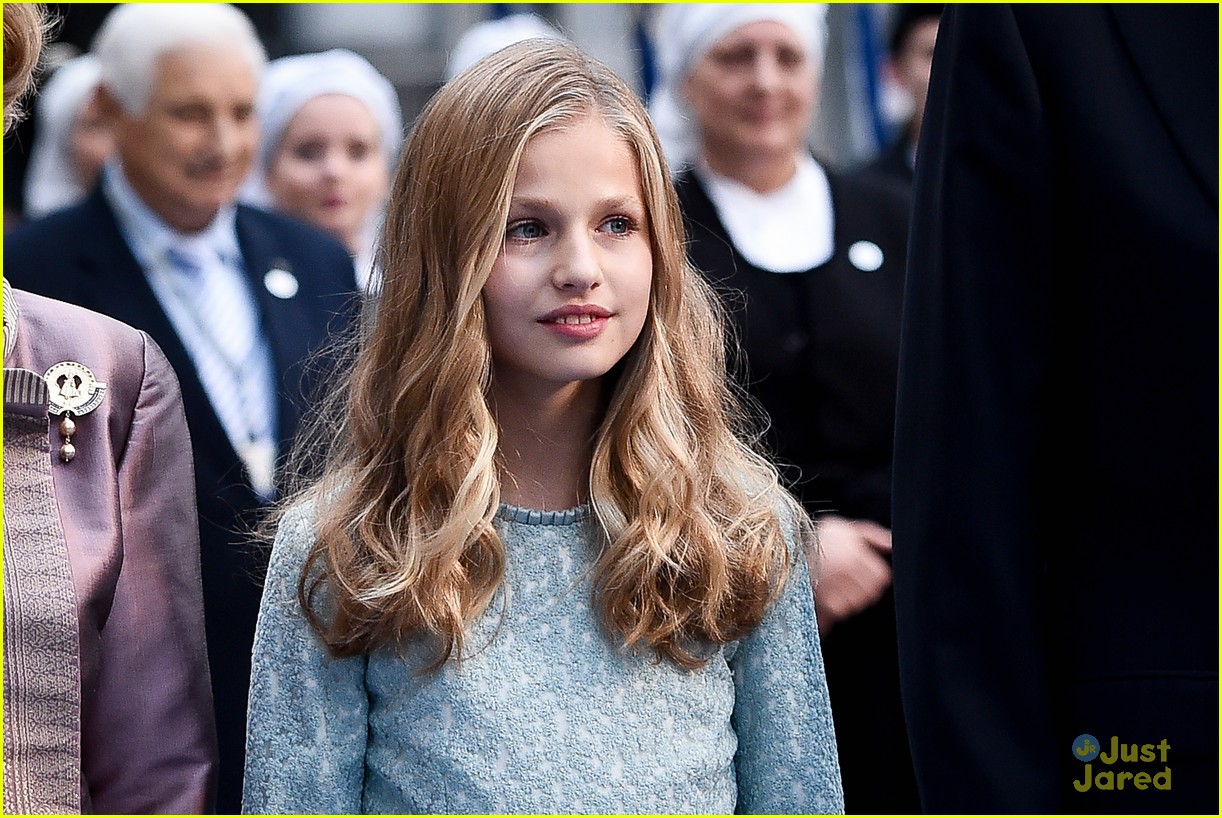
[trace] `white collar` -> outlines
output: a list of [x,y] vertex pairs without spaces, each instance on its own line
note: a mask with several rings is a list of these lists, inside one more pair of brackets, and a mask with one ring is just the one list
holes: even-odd
[[188,243],[204,243],[213,247],[221,258],[228,263],[241,266],[241,254],[236,232],[236,207],[232,204],[222,207],[209,225],[197,233],[188,235],[176,231],[148,207],[131,185],[118,161],[112,159],[104,168],[102,184],[104,193],[115,212],[117,220],[134,254],[145,270],[161,263],[167,250]]
[[739,182],[715,172],[702,157],[693,169],[701,179],[734,246],[748,262],[757,267],[775,273],[804,272],[827,262],[834,253],[834,222],[830,186],[825,172],[812,156],[804,152],[797,158],[795,175],[781,188],[762,195]]

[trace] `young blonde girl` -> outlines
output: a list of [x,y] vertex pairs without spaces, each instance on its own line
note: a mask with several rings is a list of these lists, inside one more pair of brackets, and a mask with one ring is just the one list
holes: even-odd
[[640,102],[613,72],[558,40],[530,40],[488,56],[442,88],[418,120],[395,181],[382,244],[385,282],[371,333],[358,350],[323,475],[298,496],[279,523],[257,631],[250,705],[244,812],[839,813],[843,802],[804,549],[811,547],[810,522],[754,446],[749,417],[727,385],[724,328],[716,297],[686,263],[680,214],[661,150]]

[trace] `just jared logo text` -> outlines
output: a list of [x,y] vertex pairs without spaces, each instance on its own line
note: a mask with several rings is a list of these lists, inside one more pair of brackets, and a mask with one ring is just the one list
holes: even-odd
[[1108,791],[1131,789],[1146,790],[1150,788],[1167,791],[1171,789],[1171,769],[1169,762],[1170,744],[1165,737],[1157,744],[1121,743],[1118,736],[1111,736],[1109,747],[1105,751],[1092,734],[1082,734],[1074,740],[1072,748],[1075,758],[1084,763],[1084,774],[1081,780],[1073,780],[1073,787],[1081,793],[1092,789]]

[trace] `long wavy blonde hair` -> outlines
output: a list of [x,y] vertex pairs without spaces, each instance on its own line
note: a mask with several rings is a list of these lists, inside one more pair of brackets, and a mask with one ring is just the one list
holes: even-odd
[[605,628],[627,648],[650,650],[687,668],[702,665],[710,645],[734,640],[756,625],[788,573],[787,533],[804,543],[811,529],[803,508],[779,486],[776,469],[757,450],[759,431],[727,377],[725,322],[717,296],[686,261],[681,217],[659,142],[637,97],[612,71],[559,40],[531,40],[496,52],[441,88],[418,119],[395,178],[381,249],[385,280],[371,328],[340,391],[344,405],[338,428],[325,429],[330,451],[321,477],[289,502],[314,501],[317,535],[298,586],[301,605],[332,654],[347,657],[425,635],[438,643],[436,667],[462,652],[465,631],[488,605],[504,576],[507,552],[492,523],[499,504],[498,428],[490,403],[492,365],[481,293],[502,246],[512,192],[523,149],[534,136],[596,114],[631,147],[639,166],[654,262],[651,302],[642,335],[611,375],[605,415],[595,433],[587,494],[603,549],[593,569],[594,598]]

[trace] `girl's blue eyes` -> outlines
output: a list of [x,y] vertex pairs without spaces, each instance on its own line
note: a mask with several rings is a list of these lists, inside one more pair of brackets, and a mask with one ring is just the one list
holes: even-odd
[[[536,221],[527,220],[509,224],[506,233],[507,237],[519,240],[532,240],[541,238],[547,234],[542,224]],[[632,219],[622,216],[615,216],[604,221],[600,227],[610,234],[617,236],[629,235],[634,229],[635,225]]]
[[527,240],[536,239],[542,237],[543,233],[541,226],[535,222],[521,222],[510,226],[507,231],[507,235],[512,238]]
[[622,217],[615,217],[604,222],[610,232],[616,235],[623,235],[628,233],[632,228],[632,224],[629,219]]

